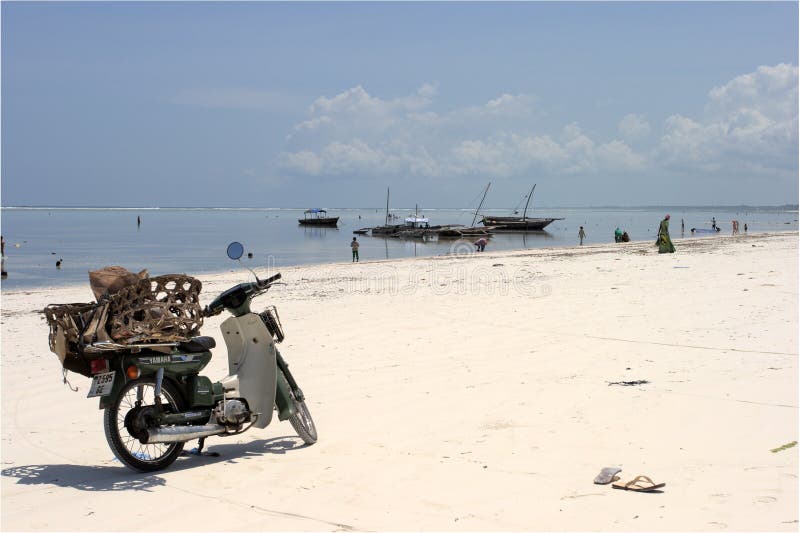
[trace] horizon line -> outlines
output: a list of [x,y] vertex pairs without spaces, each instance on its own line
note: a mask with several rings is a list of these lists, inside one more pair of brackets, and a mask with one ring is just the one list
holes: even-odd
[[[180,209],[256,210],[305,210],[309,207],[283,206],[214,206],[210,205],[202,206],[172,206],[168,205],[158,206],[125,206],[103,205],[2,205],[0,209],[104,209],[137,210]],[[721,209],[732,208],[800,208],[798,204],[669,204],[611,205],[572,205],[537,206],[536,209],[623,209],[646,208],[650,209],[681,208],[717,208]],[[335,206],[323,208],[328,210],[345,209],[385,209],[385,206]],[[420,210],[443,209],[471,211],[471,207],[438,206],[418,208]],[[499,209],[514,210],[514,207],[485,207],[481,210],[492,210]],[[391,207],[390,210],[400,210],[415,209],[415,207],[406,206]]]

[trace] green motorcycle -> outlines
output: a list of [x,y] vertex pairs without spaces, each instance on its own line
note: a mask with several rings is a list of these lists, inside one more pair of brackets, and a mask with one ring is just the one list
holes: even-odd
[[[199,439],[197,453],[201,453],[206,437],[238,435],[252,427],[264,428],[272,421],[275,410],[280,421],[288,420],[304,443],[309,445],[317,442],[317,432],[302,391],[274,343],[284,340],[277,310],[273,306],[260,313],[251,311],[251,300],[267,291],[281,276],[277,274],[267,279],[238,284],[219,295],[202,311],[207,318],[228,311],[232,315],[223,322],[221,327],[228,354],[229,374],[217,383],[198,373],[210,362],[215,342],[212,337],[195,337],[188,341],[122,345],[111,342],[98,342],[84,348],[95,353],[91,363],[92,382],[89,397],[99,397],[104,414],[104,430],[109,445],[117,459],[135,471],[154,471],[166,468],[178,457],[187,441]],[[239,260],[243,253],[243,245],[233,242],[228,248],[229,258]]]

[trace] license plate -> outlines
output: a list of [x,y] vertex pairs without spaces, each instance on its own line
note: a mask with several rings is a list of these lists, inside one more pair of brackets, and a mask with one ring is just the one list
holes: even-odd
[[106,396],[110,394],[114,385],[115,372],[108,372],[95,375],[92,380],[92,383],[87,398],[101,396]]

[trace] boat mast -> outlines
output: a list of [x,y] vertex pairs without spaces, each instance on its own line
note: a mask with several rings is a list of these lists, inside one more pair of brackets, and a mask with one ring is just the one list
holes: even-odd
[[476,210],[474,218],[473,217],[472,228],[473,226],[474,228],[476,219],[485,199],[487,193],[491,184],[491,182],[489,182],[484,192],[483,197],[477,209]]
[[526,216],[527,208],[536,185],[535,183],[528,196],[528,198],[526,202],[525,208],[523,216],[523,221],[527,220],[526,219]]
[[387,187],[387,193],[386,210],[385,225],[388,226],[389,216],[389,187]]

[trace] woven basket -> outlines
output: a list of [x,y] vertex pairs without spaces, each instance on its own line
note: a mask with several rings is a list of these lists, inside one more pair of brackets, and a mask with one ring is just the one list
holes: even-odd
[[63,368],[87,376],[91,375],[89,367],[89,357],[82,352],[81,346],[86,342],[83,338],[89,326],[97,315],[96,311],[101,310],[101,305],[94,303],[73,303],[71,304],[56,304],[47,306],[44,311],[50,330],[48,341],[51,351],[58,356]]
[[108,325],[111,338],[120,343],[134,343],[151,340],[169,342],[189,339],[198,334],[202,324],[202,311],[199,301],[199,295],[202,285],[196,278],[180,274],[171,274],[144,279],[133,285],[127,286],[110,297]]

